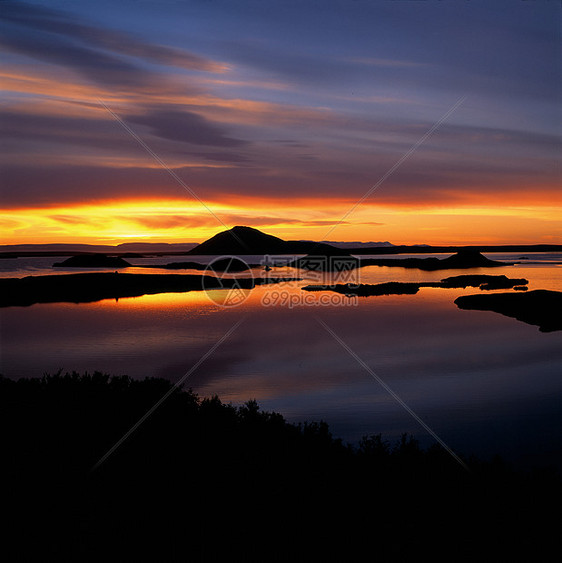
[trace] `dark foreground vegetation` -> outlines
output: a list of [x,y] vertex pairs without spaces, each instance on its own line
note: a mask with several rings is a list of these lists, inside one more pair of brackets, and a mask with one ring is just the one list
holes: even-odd
[[190,391],[174,390],[155,412],[93,472],[92,467],[173,385],[162,379],[132,380],[126,377],[71,374],[13,381],[0,377],[2,445],[2,505],[5,518],[3,552],[6,561],[362,561],[550,561],[558,554],[560,480],[555,472],[546,470],[523,474],[510,470],[504,463],[467,459],[469,472],[438,446],[423,451],[412,437],[405,436],[395,444],[389,444],[380,436],[370,436],[354,448],[334,439],[325,423],[289,424],[278,414],[261,411],[254,400],[238,408],[224,404],[217,398],[201,400]]

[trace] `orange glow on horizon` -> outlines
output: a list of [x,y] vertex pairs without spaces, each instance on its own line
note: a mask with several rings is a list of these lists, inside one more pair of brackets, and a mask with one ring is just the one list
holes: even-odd
[[209,202],[206,207],[194,200],[117,200],[88,205],[75,205],[6,210],[0,217],[0,225],[3,234],[0,244],[82,243],[115,245],[124,242],[194,243],[204,241],[219,232],[237,225],[247,225],[288,240],[375,241],[389,241],[394,244],[430,244],[437,245],[458,244],[562,244],[561,208],[546,206],[506,206],[428,207],[386,206],[373,202],[364,203],[338,223],[353,205],[348,201],[325,201],[320,209],[317,200],[270,201],[254,199],[233,203]]

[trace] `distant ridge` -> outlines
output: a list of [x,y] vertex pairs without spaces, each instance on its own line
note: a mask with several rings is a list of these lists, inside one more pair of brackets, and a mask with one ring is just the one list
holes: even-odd
[[414,245],[395,245],[387,247],[378,247],[374,253],[373,248],[359,247],[348,249],[351,254],[402,254],[425,253],[429,254],[434,253],[454,253],[464,249],[473,250],[489,253],[493,252],[497,253],[501,252],[506,253],[541,252],[562,252],[562,245],[558,244],[539,244],[517,245],[457,245],[439,246],[416,244]]
[[186,252],[197,246],[197,243],[160,243],[138,242],[128,242],[115,245],[95,245],[75,243],[29,244],[5,245],[0,245],[0,257],[33,256],[47,255],[56,256],[71,255],[83,253],[91,253],[98,252],[113,256],[131,253],[160,254],[181,254]]
[[[323,243],[342,249],[359,249],[388,248],[395,247],[395,245],[387,241],[383,241],[373,242],[374,241],[367,242],[353,241],[349,242],[343,241],[320,241]],[[302,241],[305,242],[314,242],[312,241]]]
[[[218,234],[202,243],[171,243],[127,242],[116,245],[95,245],[79,243],[25,244],[0,245],[0,259],[37,256],[67,256],[85,253],[103,253],[109,256],[125,256],[135,253],[150,255],[225,254],[300,254],[341,255],[390,254],[445,253],[452,254],[462,249],[472,249],[481,252],[529,253],[534,252],[562,252],[562,244],[496,245],[435,246],[422,244],[406,245],[395,245],[389,242],[318,242],[307,240],[287,241],[250,227],[238,226]],[[233,244],[237,237],[244,244]]]
[[348,255],[348,252],[325,243],[319,243],[311,241],[286,241],[278,237],[264,233],[255,228],[244,226],[236,226],[231,229],[219,233],[192,249],[186,254],[193,255],[258,255],[307,254],[311,253],[322,255]]

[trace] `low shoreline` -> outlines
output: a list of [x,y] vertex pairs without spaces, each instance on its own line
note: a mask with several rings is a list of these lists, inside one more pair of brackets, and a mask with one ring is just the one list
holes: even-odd
[[462,275],[445,278],[437,282],[388,282],[377,284],[351,284],[313,285],[304,286],[302,289],[306,291],[330,291],[347,295],[355,295],[364,297],[371,296],[411,294],[415,294],[423,287],[454,289],[470,287],[478,287],[482,290],[509,289],[527,290],[528,280],[523,278],[509,278],[503,275],[481,275]]
[[83,303],[99,301],[105,299],[116,299],[128,297],[137,297],[148,294],[171,293],[235,288],[251,289],[258,285],[294,281],[298,278],[222,278],[206,275],[174,274],[134,274],[111,272],[93,273],[58,274],[20,278],[8,278],[0,279],[0,307],[17,306],[28,306],[39,303],[51,303],[60,302]]
[[562,309],[562,292],[540,289],[524,293],[508,293],[481,295],[468,295],[458,297],[454,303],[461,309],[468,310],[491,311],[513,318],[525,323],[538,326],[541,332],[551,332],[562,330],[562,319],[559,314]]

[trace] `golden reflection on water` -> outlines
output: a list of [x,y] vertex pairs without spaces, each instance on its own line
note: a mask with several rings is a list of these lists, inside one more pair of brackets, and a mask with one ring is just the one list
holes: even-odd
[[[143,296],[122,298],[116,300],[121,307],[141,310],[160,309],[164,307],[213,307],[215,305],[203,291],[188,291],[190,292],[172,293],[148,294]],[[106,300],[102,303],[110,303],[114,300]]]
[[[193,291],[178,293],[165,293],[105,300],[89,304],[91,308],[106,307],[113,309],[117,305],[125,310],[150,311],[159,311],[181,307],[203,314],[216,312],[227,309],[238,309],[246,311],[258,308],[283,308],[294,309],[302,307],[371,307],[376,302],[399,305],[405,301],[405,295],[352,298],[332,292],[308,292],[301,290],[304,285],[320,283],[340,283],[335,276],[328,274],[319,279],[306,272],[299,272],[286,269],[281,273],[272,276],[296,277],[300,274],[301,280],[254,286],[253,290],[241,290],[237,293],[230,289],[206,291]],[[487,268],[466,270],[423,271],[414,269],[381,267],[367,267],[360,270],[356,278],[358,283],[374,284],[392,281],[401,282],[436,282],[447,277],[470,274],[504,275],[508,277],[525,278],[529,280],[529,290],[540,289],[562,291],[562,276],[558,275],[560,267],[543,268],[521,265],[491,269]],[[451,302],[459,295],[482,292],[476,286],[463,289],[420,288],[416,296],[420,298]],[[254,277],[262,276],[262,271],[253,272]],[[494,290],[495,293],[507,290]]]

